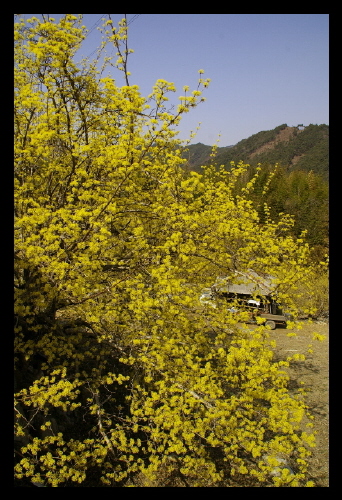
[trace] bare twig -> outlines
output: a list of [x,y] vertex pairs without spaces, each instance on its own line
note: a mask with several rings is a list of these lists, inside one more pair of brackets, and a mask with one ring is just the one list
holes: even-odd
[[104,430],[102,422],[101,413],[100,401],[99,400],[98,394],[94,394],[94,396],[96,403],[98,407],[97,411],[98,421],[98,425],[100,432],[106,443],[114,458],[116,458],[116,455],[113,447],[112,444]]

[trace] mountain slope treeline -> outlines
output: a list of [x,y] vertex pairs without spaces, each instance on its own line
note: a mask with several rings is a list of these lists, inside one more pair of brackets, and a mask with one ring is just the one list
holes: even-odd
[[[292,127],[282,124],[274,129],[257,133],[239,142],[235,146],[218,147],[216,156],[215,163],[229,169],[231,160],[237,162],[242,161],[251,165],[256,165],[260,163],[280,164],[289,171],[296,170],[312,171],[327,179],[329,170],[329,126],[324,124]],[[199,143],[187,146],[184,156],[188,161],[187,166],[190,170],[201,171],[201,166],[209,163],[212,147]]]
[[320,260],[328,250],[328,215],[329,203],[328,174],[329,165],[328,150],[329,127],[325,125],[315,125],[292,127],[283,124],[270,131],[263,131],[241,141],[237,145],[221,148],[217,148],[215,157],[210,156],[213,148],[200,143],[188,146],[183,155],[188,160],[184,167],[192,171],[203,172],[202,166],[212,164],[221,169],[230,170],[233,163],[244,162],[250,164],[249,168],[237,183],[236,187],[239,191],[252,180],[258,169],[259,173],[248,196],[258,211],[261,222],[264,218],[264,202],[269,206],[271,219],[278,220],[281,213],[286,213],[294,216],[293,236],[299,237],[305,229],[306,239],[312,248],[313,258]]

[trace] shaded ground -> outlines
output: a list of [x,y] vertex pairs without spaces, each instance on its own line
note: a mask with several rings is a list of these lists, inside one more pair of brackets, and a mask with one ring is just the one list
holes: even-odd
[[[288,371],[291,378],[290,385],[294,390],[300,386],[302,380],[307,391],[307,401],[311,414],[315,417],[314,428],[317,432],[316,439],[316,448],[312,449],[312,456],[310,460],[309,473],[316,486],[325,487],[329,486],[329,408],[328,404],[329,390],[328,380],[329,372],[329,324],[321,322],[315,322],[311,324],[304,322],[302,329],[289,330],[280,328],[271,332],[271,338],[276,340],[277,346],[275,350],[277,358],[285,360],[287,356],[299,353],[306,355],[306,360],[295,363]],[[315,332],[326,336],[326,340],[322,341],[312,340],[312,334]],[[288,337],[287,333],[297,333],[297,337]],[[308,347],[311,343],[313,352],[308,354]]]

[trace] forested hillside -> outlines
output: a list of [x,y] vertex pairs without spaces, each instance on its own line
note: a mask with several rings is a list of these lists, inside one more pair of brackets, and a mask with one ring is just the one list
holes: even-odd
[[[260,132],[249,137],[230,147],[217,148],[216,163],[229,169],[231,161],[242,161],[251,165],[256,165],[260,163],[279,164],[289,171],[299,170],[312,171],[327,179],[329,171],[329,125],[309,125],[305,127],[288,127],[286,123],[272,130]],[[187,167],[200,173],[200,166],[209,163],[211,147],[199,143],[188,146],[184,156],[188,161]]]
[[247,198],[252,200],[260,216],[260,221],[264,220],[264,202],[269,206],[270,215],[273,220],[278,220],[282,212],[294,216],[294,222],[291,232],[296,237],[300,237],[301,232],[306,231],[306,241],[311,245],[313,258],[320,261],[328,251],[329,245],[329,188],[328,181],[311,171],[307,172],[300,170],[289,171],[283,167],[265,164],[258,167],[250,167],[237,184],[236,195],[239,189],[243,189],[257,175],[253,188],[248,190]]
[[268,203],[272,218],[277,220],[280,213],[287,213],[294,216],[294,225],[292,229],[292,234],[297,237],[306,229],[306,239],[312,247],[312,255],[319,260],[328,250],[328,231],[329,189],[328,180],[329,164],[328,149],[329,127],[325,125],[310,125],[306,127],[289,127],[284,124],[269,131],[263,131],[241,141],[236,145],[222,148],[218,147],[214,158],[210,156],[213,148],[200,143],[188,146],[183,155],[187,160],[184,169],[203,172],[202,166],[212,163],[217,168],[223,168],[229,172],[233,164],[243,161],[251,166],[239,180],[237,184],[239,190],[248,184],[260,168],[253,189],[248,192],[248,197],[258,208],[258,212],[262,220],[264,203]]

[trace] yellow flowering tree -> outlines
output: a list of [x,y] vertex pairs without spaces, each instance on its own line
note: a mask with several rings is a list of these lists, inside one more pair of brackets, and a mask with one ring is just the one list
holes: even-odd
[[[218,275],[235,277],[250,272],[272,275],[277,296],[294,313],[296,304],[289,292],[297,284],[310,283],[312,270],[308,261],[309,246],[287,234],[293,221],[285,215],[276,223],[271,220],[265,205],[265,222],[261,224],[253,204],[246,196],[254,183],[253,179],[237,197],[233,187],[249,166],[233,165],[230,172],[209,165],[200,175],[183,170],[182,143],[177,138],[177,127],[183,114],[202,100],[202,90],[210,82],[201,75],[196,89],[190,93],[186,85],[177,110],[167,109],[168,93],[176,91],[173,83],[158,79],[150,95],[143,98],[137,86],[129,84],[127,36],[127,24],[124,18],[115,29],[110,18],[103,27],[104,39],[95,61],[83,60],[77,65],[74,57],[86,34],[81,16],[65,15],[57,24],[53,18],[17,20],[15,30],[15,388],[16,477],[51,486],[79,483],[83,485],[134,485],[137,476],[152,481],[161,473],[167,478],[178,476],[187,486],[236,485],[305,485],[307,461],[315,436],[302,431],[301,423],[307,411],[301,393],[289,395],[283,362],[274,363],[266,329],[262,324],[250,332],[240,326],[241,315],[233,315],[224,307],[209,308],[199,303],[201,288],[212,285]],[[99,68],[100,56],[107,42],[116,46],[117,62],[107,57]],[[111,76],[103,76],[110,65],[122,71],[125,85],[119,86]],[[280,455],[290,461],[292,469],[281,467]]]

